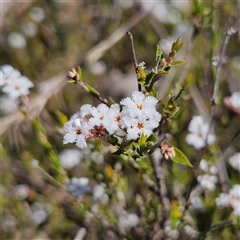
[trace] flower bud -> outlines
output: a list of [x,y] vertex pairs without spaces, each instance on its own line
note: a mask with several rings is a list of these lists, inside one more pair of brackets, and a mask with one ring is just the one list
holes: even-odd
[[160,150],[163,157],[168,160],[169,159],[173,158],[176,154],[173,146],[165,144],[166,143],[161,143],[160,146]]

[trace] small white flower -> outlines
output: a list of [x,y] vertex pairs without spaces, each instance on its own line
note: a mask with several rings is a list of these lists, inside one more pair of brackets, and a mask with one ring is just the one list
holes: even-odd
[[102,103],[95,108],[93,108],[91,114],[92,114],[92,118],[89,119],[89,123],[92,129],[95,126],[101,126],[101,125],[105,127],[106,125],[106,120],[108,117],[109,107],[106,105]]
[[230,204],[233,208],[234,210],[233,214],[239,216],[240,216],[240,185],[234,185],[232,189],[229,192],[229,198]]
[[22,32],[26,35],[24,36],[30,37],[34,37],[36,35],[37,31],[37,27],[34,23],[30,22],[25,22],[21,24],[21,28]]
[[233,214],[236,216],[240,216],[240,185],[235,185],[231,188],[233,189],[230,189],[229,194],[223,193],[221,193],[219,197],[216,199],[216,203],[219,208],[224,207],[226,207],[231,206],[233,209]]
[[82,155],[81,151],[80,151],[76,149],[66,149],[62,151],[59,156],[62,164],[63,168],[67,170],[71,170],[72,168],[76,166],[80,163],[83,156]]
[[65,133],[64,137],[63,144],[72,143],[76,142],[76,144],[79,148],[83,148],[87,147],[86,141],[85,137],[89,129],[87,122],[82,122],[81,124],[81,121],[79,117],[79,112],[75,114],[74,114],[69,121],[65,124],[64,129]]
[[27,198],[29,192],[29,188],[28,186],[24,184],[20,184],[20,185],[15,186],[14,190],[14,194],[18,199],[23,200]]
[[[194,116],[190,123],[188,127],[188,129],[190,133],[186,136],[186,140],[188,144],[193,146],[197,149],[200,149],[204,147],[205,145],[205,141],[206,135],[208,131],[208,124],[205,123],[203,117],[201,116]],[[214,143],[216,139],[216,136],[210,133],[209,132],[207,143],[210,144]]]
[[240,152],[236,153],[232,156],[229,158],[229,163],[232,167],[240,172]]
[[229,206],[230,202],[229,201],[229,195],[226,193],[221,193],[217,199],[216,197],[216,203],[219,208]]
[[237,109],[240,109],[240,91],[236,92],[234,92],[229,99],[230,102],[232,106],[233,107]]
[[2,86],[8,83],[9,82],[13,81],[12,80],[17,78],[21,76],[20,72],[12,67],[11,65],[5,64],[7,65],[2,65],[0,68],[0,78],[1,76],[0,86]]
[[6,84],[2,87],[2,91],[7,94],[10,98],[15,99],[23,95],[28,95],[29,93],[29,88],[32,88],[34,85],[28,78],[24,76],[20,76],[20,77],[13,79]]
[[209,168],[207,161],[204,159],[203,158],[200,162],[199,168],[203,171],[206,172],[208,172]]
[[132,94],[132,99],[128,97],[120,101],[120,105],[122,105],[122,113],[121,111],[122,120],[120,123],[122,128],[127,130],[127,137],[129,140],[136,139],[142,135],[140,134],[151,135],[154,128],[158,127],[159,123],[161,119],[161,115],[156,110],[156,105],[159,101],[157,99],[151,96],[146,97],[143,93],[135,90]]
[[120,106],[118,104],[114,104],[110,107],[106,121],[106,130],[110,133],[108,134],[112,134],[119,130],[120,130],[120,123],[122,119],[122,118],[120,110]]
[[49,204],[44,204],[37,202],[35,202],[30,206],[32,211],[31,219],[32,221],[35,225],[39,225],[43,223],[47,218],[49,214],[50,214],[52,210],[52,206]]
[[202,175],[199,175],[197,178],[197,180],[201,186],[205,189],[209,189],[211,191],[215,190],[216,186],[216,184],[218,181],[218,180],[217,176],[206,174]]
[[118,222],[119,227],[125,230],[128,230],[132,228],[137,226],[139,222],[139,217],[135,214],[129,214],[126,216],[127,215],[122,215],[119,217]]
[[81,198],[85,193],[90,192],[89,181],[89,179],[87,178],[83,177],[81,178],[72,178],[69,186],[68,187],[68,191],[74,194],[77,198]]
[[96,185],[95,187],[94,185],[93,192],[93,198],[95,202],[100,202],[105,204],[109,202],[109,198],[105,191],[105,188],[101,185]]
[[43,21],[44,17],[45,19],[45,13],[43,9],[39,7],[32,7],[30,10],[29,14],[32,20],[37,21],[35,22],[39,22]]
[[11,33],[10,33],[8,37],[8,42],[11,47],[18,48],[20,49],[25,47],[26,45],[26,41],[25,37],[20,33],[15,32]]

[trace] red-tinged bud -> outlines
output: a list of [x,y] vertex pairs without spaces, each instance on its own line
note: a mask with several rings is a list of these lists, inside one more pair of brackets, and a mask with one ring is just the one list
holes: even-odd
[[173,146],[165,144],[166,143],[161,143],[160,146],[160,150],[163,157],[168,160],[169,159],[173,158],[176,154]]

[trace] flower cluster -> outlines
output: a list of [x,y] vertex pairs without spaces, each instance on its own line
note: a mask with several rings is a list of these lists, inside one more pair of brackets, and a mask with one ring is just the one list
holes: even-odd
[[149,96],[145,96],[142,92],[134,91],[132,95],[132,98],[128,97],[121,100],[120,104],[114,104],[109,107],[102,103],[96,107],[86,104],[81,107],[79,112],[75,113],[68,122],[67,122],[64,127],[65,132],[63,144],[72,143],[76,143],[79,148],[83,148],[87,147],[86,140],[93,138],[99,139],[106,134],[112,135],[121,132],[123,132],[127,140],[136,140],[143,134],[147,136],[151,135],[154,129],[158,127],[161,119],[161,114],[157,112],[156,107],[158,101],[155,97]]
[[235,185],[231,188],[233,189],[230,189],[229,194],[225,193],[221,193],[219,197],[216,199],[216,203],[219,208],[224,207],[226,207],[231,206],[233,209],[233,214],[237,216],[240,216],[240,185]]
[[197,178],[197,180],[201,186],[205,189],[209,189],[211,191],[215,190],[216,186],[216,184],[218,181],[218,177],[216,176],[218,172],[218,170],[216,166],[212,166],[210,167],[208,163],[205,159],[202,159],[200,163],[200,168],[204,174],[199,175]]
[[1,79],[0,85],[2,92],[6,93],[9,97],[15,100],[19,97],[23,95],[28,95],[29,93],[29,88],[33,87],[35,85],[26,77],[21,75],[19,71],[13,68],[12,66],[8,65],[3,65],[0,67],[0,71]]
[[[188,127],[188,129],[190,133],[186,136],[186,140],[188,144],[193,146],[194,148],[199,149],[203,148],[205,146],[205,142],[206,136],[208,132],[208,124],[204,122],[204,120],[202,116],[194,116],[190,123]],[[214,143],[216,139],[216,136],[213,134],[208,134],[207,143],[210,144]]]

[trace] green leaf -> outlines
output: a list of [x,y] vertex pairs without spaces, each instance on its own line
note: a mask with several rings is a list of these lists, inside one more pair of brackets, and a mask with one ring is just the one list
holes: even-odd
[[147,142],[157,142],[158,139],[155,134],[151,134],[147,139]]
[[82,81],[82,71],[80,66],[78,66],[77,71],[79,75],[80,81]]
[[88,88],[88,89],[91,95],[94,97],[98,98],[100,95],[100,93],[95,89],[86,83],[83,84]]
[[141,148],[146,147],[146,145],[147,135],[142,134],[139,140],[139,144]]
[[191,163],[189,161],[185,155],[182,151],[175,147],[174,148],[176,155],[172,158],[172,162],[173,161],[177,163],[191,167],[193,167]]
[[106,140],[108,140],[108,142],[115,146],[116,145],[118,144],[118,138],[116,137],[110,137]]
[[177,61],[173,61],[171,64],[171,66],[175,66],[184,64],[187,63],[183,60],[179,60]]
[[162,51],[159,45],[157,45],[156,54],[156,60],[157,62],[162,53]]

